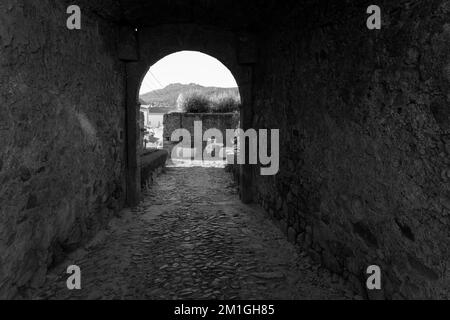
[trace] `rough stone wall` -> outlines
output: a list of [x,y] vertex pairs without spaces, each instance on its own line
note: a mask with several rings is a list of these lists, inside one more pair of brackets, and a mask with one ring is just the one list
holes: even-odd
[[377,1],[383,13],[383,30],[370,32],[366,27],[366,9],[371,3],[350,4],[337,1],[318,1],[308,10],[296,10],[290,6],[290,12],[273,13],[284,18],[271,26],[261,39],[261,63],[255,67],[254,100],[254,127],[259,128],[281,128],[280,173],[274,177],[262,177],[255,174],[255,193],[259,202],[277,219],[290,240],[307,248],[315,259],[320,260],[333,271],[350,279],[359,290],[367,277],[364,272],[369,265],[379,265],[383,273],[383,295],[387,298],[437,298],[446,295],[450,287],[450,218],[450,94],[450,1]]
[[178,129],[182,128],[182,120],[183,114],[181,113],[168,113],[170,114],[165,114],[164,117],[163,123],[164,127],[163,138],[165,143],[167,142],[171,142],[171,137],[173,132]]
[[113,212],[122,206],[124,191],[123,173],[124,169],[123,129],[124,125],[124,69],[116,56],[115,28],[87,10],[82,11],[82,31],[69,31],[66,27],[68,1],[34,0],[1,0],[0,5],[0,248],[0,298],[14,297],[29,285],[36,286],[41,283],[49,266],[58,262],[58,257],[77,246],[104,223]]
[[191,133],[192,139],[192,144],[194,141],[194,124],[198,121],[202,123],[203,134],[210,129],[219,129],[222,133],[225,145],[226,134],[226,130],[230,129],[234,130],[237,128],[239,121],[239,114],[235,113],[219,114],[197,114],[175,113],[171,113],[164,115],[164,141],[170,141],[173,132],[178,129],[186,129]]

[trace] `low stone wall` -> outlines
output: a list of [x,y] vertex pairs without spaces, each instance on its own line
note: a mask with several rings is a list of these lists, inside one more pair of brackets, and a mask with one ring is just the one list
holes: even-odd
[[185,129],[189,131],[193,138],[194,132],[194,123],[201,120],[203,129],[203,135],[208,130],[214,128],[221,131],[225,140],[227,129],[233,129],[237,128],[239,124],[240,116],[238,113],[210,114],[201,114],[179,113],[172,113],[164,115],[164,142],[167,143],[171,141],[171,137],[173,132],[178,129]]
[[168,152],[165,150],[161,150],[155,149],[153,150],[149,150],[143,153],[140,160],[141,164],[141,187],[146,188],[152,184],[156,177],[165,167],[166,162],[168,157]]

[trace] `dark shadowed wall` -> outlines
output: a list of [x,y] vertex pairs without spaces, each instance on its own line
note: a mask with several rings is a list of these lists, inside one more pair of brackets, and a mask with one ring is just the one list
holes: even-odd
[[[199,50],[221,60],[234,74],[239,84],[243,101],[241,124],[244,128],[281,129],[280,173],[272,177],[260,177],[258,168],[243,167],[240,186],[252,187],[254,197],[278,222],[290,240],[304,246],[314,258],[364,291],[365,268],[376,263],[383,269],[383,293],[371,298],[437,298],[450,287],[449,217],[450,209],[450,0],[381,0],[377,3],[382,9],[382,31],[369,31],[366,26],[368,1],[262,1],[207,1],[83,0],[83,30],[75,32],[66,29],[67,0],[1,0],[0,9],[0,297],[11,297],[26,286],[38,286],[44,278],[48,266],[58,262],[58,257],[80,245],[104,223],[122,205],[125,191],[125,103],[128,107],[128,141],[135,142],[137,98],[140,83],[148,68],[165,55],[182,50]],[[118,22],[126,24],[131,33],[138,29],[127,67],[127,85],[125,81],[125,68],[117,54]],[[133,167],[135,175],[129,175],[128,186],[135,185],[135,201],[139,199],[138,158],[128,151],[128,173]]]
[[124,169],[124,150],[123,146],[124,122],[124,68],[119,62],[116,52],[116,27],[84,9],[82,17],[82,31],[69,31],[66,27],[66,7],[63,1],[35,0],[2,0],[0,4],[0,248],[0,297],[5,298],[14,296],[19,289],[27,285],[38,286],[44,279],[48,266],[58,262],[59,257],[78,246],[106,222],[113,212],[122,206],[125,189],[122,177]]
[[450,245],[449,237],[450,191],[450,90],[450,1],[381,1],[383,27],[382,31],[369,31],[366,26],[368,3],[355,4],[321,1],[307,10],[280,10],[279,15],[284,17],[261,37],[261,58],[255,70],[254,101],[254,127],[281,129],[281,148],[280,173],[274,177],[255,176],[254,188],[258,202],[276,218],[289,239],[307,248],[316,260],[320,260],[333,271],[350,279],[357,288],[365,283],[367,266],[374,264],[380,265],[383,273],[384,296],[388,298],[436,298],[449,287]]

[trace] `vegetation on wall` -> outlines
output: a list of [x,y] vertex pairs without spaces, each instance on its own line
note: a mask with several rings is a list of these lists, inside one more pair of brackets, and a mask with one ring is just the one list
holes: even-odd
[[229,96],[233,96],[240,100],[240,97],[238,88],[228,88],[206,87],[196,84],[171,84],[163,89],[154,91],[141,95],[140,102],[143,105],[150,105],[150,113],[167,113],[177,111],[179,111],[179,100],[193,92],[199,92],[204,96],[214,98],[212,97]]
[[201,92],[197,91],[192,91],[185,94],[180,95],[177,102],[179,111],[189,113],[237,113],[240,111],[241,103],[240,97],[237,93],[227,92],[216,93],[210,96],[206,95]]

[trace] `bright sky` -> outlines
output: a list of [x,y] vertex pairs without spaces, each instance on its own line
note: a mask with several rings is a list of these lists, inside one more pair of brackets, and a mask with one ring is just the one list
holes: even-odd
[[204,86],[224,87],[225,88],[238,86],[231,72],[218,60],[208,55],[199,52],[189,51],[182,51],[168,56],[164,58],[151,67],[150,71],[145,77],[141,87],[140,94],[144,94],[154,90],[161,89],[166,86],[173,83],[179,83],[186,84],[195,83]]

